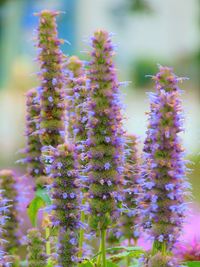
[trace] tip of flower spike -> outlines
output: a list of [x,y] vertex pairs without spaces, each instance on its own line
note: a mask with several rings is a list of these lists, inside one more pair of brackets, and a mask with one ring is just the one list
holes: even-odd
[[43,10],[39,12],[34,13],[35,16],[50,17],[54,17],[62,13],[65,13],[61,11],[50,10],[46,9],[47,10]]
[[95,39],[98,40],[99,42],[102,41],[103,41],[109,38],[109,33],[106,31],[102,29],[99,29],[94,32],[94,36],[92,38],[93,42]]
[[66,64],[66,68],[73,73],[75,77],[77,77],[83,74],[83,62],[76,56],[72,56],[67,60]]
[[13,177],[14,176],[14,172],[12,170],[6,169],[2,169],[4,170],[0,170],[0,175],[1,177],[5,177],[12,176]]
[[185,77],[180,77],[176,76],[173,72],[173,68],[171,67],[165,66],[161,66],[163,65],[158,64],[159,71],[155,76],[147,75],[150,77],[155,81],[157,85],[157,89],[164,89],[167,91],[177,90],[177,88],[176,86],[178,82],[183,82],[181,81],[189,79]]

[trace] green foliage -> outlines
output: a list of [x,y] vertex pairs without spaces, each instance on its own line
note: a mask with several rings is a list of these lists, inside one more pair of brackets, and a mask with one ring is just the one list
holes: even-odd
[[38,210],[39,212],[40,208],[45,207],[45,202],[41,197],[37,196],[31,201],[31,202],[28,207],[27,210],[28,215],[31,222],[34,227],[38,226],[37,225],[37,218]]
[[36,227],[37,225],[37,217],[38,211],[42,208],[51,204],[51,200],[47,192],[46,188],[38,187],[38,188],[35,193],[35,197],[33,199],[30,203],[27,209],[27,212],[30,220],[33,226]]
[[80,264],[79,267],[94,267],[94,265],[91,261],[87,260],[86,260]]
[[151,75],[155,73],[157,69],[156,68],[155,60],[148,59],[144,58],[146,59],[140,58],[142,59],[135,60],[137,61],[133,63],[131,67],[131,71],[130,76],[131,74],[131,80],[135,81],[134,82],[134,86],[137,88],[140,87],[144,87],[150,85],[151,81],[150,79],[146,77],[147,73],[149,75]]
[[51,200],[49,196],[46,188],[43,188],[39,187],[36,191],[35,196],[42,198],[46,205],[50,205],[51,204]]
[[193,261],[189,262],[186,262],[186,266],[191,267],[200,267],[200,261]]

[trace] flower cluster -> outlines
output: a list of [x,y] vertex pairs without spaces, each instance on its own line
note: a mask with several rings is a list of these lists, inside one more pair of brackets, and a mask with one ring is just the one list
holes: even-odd
[[63,144],[58,146],[57,148],[51,148],[46,157],[46,163],[49,164],[49,168],[50,176],[54,179],[53,184],[52,192],[53,206],[53,225],[58,227],[59,231],[58,260],[59,266],[74,266],[76,261],[78,238],[78,233],[80,226],[80,217],[79,215],[80,211],[78,207],[79,201],[79,196],[77,195],[78,181],[77,173],[75,164],[76,160],[76,155],[74,152],[74,145]]
[[[10,201],[3,196],[4,191],[0,190],[0,266],[6,266],[7,261],[6,258],[7,254],[4,248],[4,247],[7,242],[7,240],[5,240],[5,233],[6,229],[5,225],[7,224],[8,217],[10,205]],[[9,266],[8,264],[7,266]]]
[[144,157],[145,163],[144,172],[145,178],[143,186],[144,192],[144,202],[147,206],[144,213],[144,228],[149,229],[154,240],[154,246],[160,251],[162,246],[169,250],[176,241],[182,226],[185,214],[186,206],[184,200],[185,193],[188,186],[186,175],[186,163],[184,159],[184,151],[181,144],[179,133],[183,131],[183,118],[182,107],[180,97],[181,92],[178,86],[178,82],[184,78],[178,78],[173,72],[171,68],[159,66],[159,72],[153,78],[156,84],[156,93],[150,94],[151,103],[150,107],[149,120],[147,135],[144,146]]
[[181,267],[173,257],[168,255],[164,255],[160,252],[158,252],[158,253],[151,257],[148,261],[144,266],[145,267],[159,267],[157,266],[162,267]]
[[125,185],[125,195],[124,204],[129,210],[123,215],[122,222],[122,230],[125,238],[129,240],[133,239],[136,242],[139,237],[139,231],[138,226],[140,217],[139,215],[140,211],[138,210],[139,198],[141,192],[141,188],[140,184],[141,178],[140,179],[141,171],[137,145],[137,140],[136,136],[132,135],[127,135],[126,148],[127,152],[124,175]]
[[123,170],[124,152],[124,132],[122,126],[122,116],[119,95],[119,84],[116,77],[116,73],[112,58],[114,54],[113,47],[110,36],[106,31],[99,30],[94,33],[92,40],[91,62],[89,62],[88,79],[89,98],[88,103],[88,138],[86,143],[88,147],[88,176],[90,187],[89,191],[90,197],[91,224],[92,228],[96,229],[98,228],[103,229],[107,229],[113,214],[114,216],[117,211],[117,201],[121,201],[121,195],[119,191],[119,187]]
[[85,126],[87,121],[86,104],[87,97],[86,84],[86,79],[85,75],[82,61],[76,56],[72,56],[67,60],[65,68],[66,86],[67,86],[66,90],[67,100],[67,120],[68,118],[67,124],[68,134],[68,138],[74,140],[75,142],[78,141],[86,140],[87,134]]
[[4,227],[5,231],[2,234],[3,240],[4,238],[7,242],[4,244],[4,248],[6,252],[14,252],[14,248],[16,250],[19,244],[19,242],[17,234],[18,224],[19,224],[17,216],[17,215],[18,193],[15,186],[16,181],[15,178],[15,174],[10,170],[1,170],[0,173],[0,186],[1,190],[3,190],[1,193],[3,197],[4,198],[11,201],[9,209],[8,209],[6,214],[8,217],[6,221],[5,222]]
[[40,69],[39,77],[41,81],[41,87],[39,87],[40,99],[41,103],[40,120],[40,127],[39,132],[42,145],[51,145],[55,147],[60,144],[64,142],[64,112],[65,106],[64,102],[63,79],[62,66],[63,56],[61,51],[59,47],[63,42],[62,40],[58,39],[57,35],[56,22],[56,16],[59,14],[56,12],[45,10],[39,13],[40,19],[40,23],[38,31],[38,42],[39,54],[38,58],[40,65]]
[[42,176],[44,176],[44,167],[40,160],[41,154],[42,145],[40,141],[40,137],[39,136],[38,131],[40,127],[40,101],[37,89],[33,89],[29,90],[26,95],[26,104],[27,108],[26,123],[26,133],[27,143],[26,148],[24,152],[26,153],[26,157],[25,161],[27,164],[27,170],[28,174],[36,179],[36,184],[38,179]]
[[28,266],[31,267],[42,267],[46,266],[46,263],[47,257],[45,253],[45,241],[42,237],[41,234],[38,229],[34,228],[29,230],[28,229],[27,238],[27,252],[28,252],[27,256]]
[[72,56],[74,57],[70,57],[66,65],[67,73],[66,78],[67,76],[67,91],[68,89],[67,98],[68,129],[69,137],[74,143],[78,157],[78,168],[81,174],[84,179],[82,179],[86,189],[87,187],[84,172],[86,168],[87,162],[86,144],[87,136],[87,128],[88,116],[87,111],[88,91],[86,87],[86,77],[84,72],[83,65],[82,61],[78,57]]

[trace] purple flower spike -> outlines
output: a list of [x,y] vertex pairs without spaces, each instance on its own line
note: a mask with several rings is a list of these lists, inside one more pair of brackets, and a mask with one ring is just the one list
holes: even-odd
[[152,78],[155,82],[156,86],[156,93],[150,95],[150,107],[148,128],[144,148],[144,158],[145,162],[144,171],[144,181],[143,185],[144,193],[143,203],[145,203],[144,216],[144,220],[143,225],[145,229],[149,229],[154,241],[154,249],[159,250],[170,250],[173,246],[179,235],[185,215],[186,205],[184,201],[184,197],[188,193],[186,189],[188,184],[186,176],[186,162],[184,159],[184,150],[181,144],[179,135],[183,130],[183,123],[182,104],[180,98],[181,91],[178,86],[178,83],[181,79],[174,74],[171,68],[165,67],[159,67],[159,72]]
[[7,240],[5,240],[5,235],[7,235],[6,231],[6,227],[7,221],[9,218],[8,216],[10,212],[9,210],[11,204],[9,200],[5,198],[3,190],[0,190],[0,266],[9,266],[8,263],[8,258],[7,253],[5,247],[6,244],[7,246]]
[[51,145],[55,147],[60,144],[64,142],[64,136],[62,133],[64,130],[64,111],[65,107],[64,102],[63,79],[62,67],[63,59],[63,55],[61,51],[59,46],[63,43],[63,40],[58,39],[57,35],[56,20],[56,16],[60,13],[52,11],[45,10],[37,14],[40,18],[40,23],[38,31],[38,42],[39,54],[38,59],[40,66],[40,72],[39,77],[41,81],[40,96],[41,105],[40,120],[40,139],[43,146],[47,145]]
[[119,83],[117,80],[115,67],[112,58],[114,54],[113,47],[109,34],[105,30],[97,30],[92,38],[92,43],[91,60],[89,63],[88,78],[89,80],[87,84],[89,92],[88,111],[88,138],[87,142],[88,148],[88,156],[89,160],[88,167],[89,183],[90,187],[89,191],[90,197],[91,225],[93,229],[107,229],[112,220],[113,216],[117,214],[117,201],[121,198],[119,190],[121,182],[121,170],[123,166],[124,152],[124,141],[121,137],[124,133],[122,126],[122,118],[123,120],[119,99]]
[[59,266],[63,267],[68,266],[74,266],[75,264],[73,259],[75,259],[78,251],[77,246],[77,238],[80,226],[79,222],[80,220],[79,199],[80,193],[77,194],[78,185],[77,184],[77,178],[78,178],[75,164],[76,160],[75,150],[73,145],[64,144],[58,146],[57,149],[53,149],[49,150],[48,155],[48,159],[50,155],[52,160],[50,167],[50,173],[53,180],[53,187],[52,191],[53,207],[52,222],[54,226],[58,226],[59,233],[58,256],[58,260]]
[[67,110],[68,138],[73,141],[76,147],[77,152],[79,156],[79,169],[84,169],[87,161],[85,155],[85,142],[87,139],[87,127],[86,127],[88,119],[87,110],[88,91],[86,87],[86,76],[84,72],[83,65],[82,61],[76,56],[73,56],[68,59],[65,66],[66,74],[65,76],[66,80]]
[[140,215],[141,211],[138,208],[139,198],[141,193],[141,189],[140,180],[141,170],[137,146],[138,145],[136,136],[132,135],[126,135],[127,140],[126,143],[127,147],[126,148],[127,152],[125,168],[124,174],[125,186],[125,194],[124,205],[127,206],[128,210],[122,217],[122,230],[125,238],[129,240],[133,239],[136,243],[139,236],[139,231],[138,227],[140,220]]
[[33,229],[29,229],[27,233],[27,256],[28,266],[34,266],[41,267],[46,266],[47,260],[47,256],[45,252],[45,240],[43,239],[41,234],[37,228],[31,228]]
[[17,232],[19,224],[19,219],[17,216],[17,212],[18,212],[17,208],[18,202],[18,194],[15,184],[16,186],[16,178],[14,172],[11,170],[0,170],[0,187],[2,191],[1,194],[5,199],[9,200],[9,208],[6,213],[8,217],[4,223],[4,227],[5,231],[0,233],[1,237],[7,241],[4,245],[4,248],[6,252],[10,253],[17,250],[17,248],[19,244],[19,240],[17,234]]
[[42,144],[41,144],[39,135],[40,117],[40,100],[39,96],[38,91],[37,89],[32,89],[27,92],[26,97],[26,107],[27,105],[26,112],[27,112],[26,117],[26,147],[24,151],[23,152],[26,157],[25,159],[25,163],[27,167],[27,173],[31,176],[35,178],[35,182],[37,185],[44,182],[42,178],[43,177],[44,179],[44,167],[40,159],[41,155]]

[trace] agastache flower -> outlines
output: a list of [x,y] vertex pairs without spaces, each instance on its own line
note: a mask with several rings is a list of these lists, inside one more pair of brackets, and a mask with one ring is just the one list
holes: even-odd
[[184,267],[180,265],[177,260],[170,255],[164,255],[160,252],[158,252],[158,253],[152,256],[151,256],[149,260],[146,260],[146,264],[145,262],[144,267]]
[[6,228],[7,220],[9,219],[8,214],[10,213],[9,210],[11,206],[11,201],[10,201],[4,197],[4,191],[2,190],[0,190],[0,266],[11,266],[8,264],[7,257],[7,253],[5,249],[5,245],[6,245],[8,241],[6,240],[5,239]]
[[7,241],[4,245],[4,247],[5,251],[10,252],[10,251],[14,252],[17,248],[19,244],[17,233],[19,222],[17,216],[17,206],[18,202],[17,197],[18,199],[18,193],[15,187],[15,175],[13,171],[9,170],[1,170],[0,173],[0,186],[1,190],[3,190],[1,194],[6,199],[10,200],[10,206],[6,214],[8,217],[6,221],[5,222],[4,227],[5,231],[2,234],[3,239]]
[[133,239],[136,243],[139,236],[139,229],[138,227],[140,219],[140,215],[141,211],[138,209],[139,199],[141,192],[141,187],[140,183],[141,177],[140,178],[141,172],[138,151],[137,145],[138,145],[136,136],[132,135],[126,135],[127,140],[126,143],[127,147],[126,148],[127,152],[124,175],[125,184],[124,189],[125,187],[125,194],[124,205],[129,209],[125,213],[122,218],[122,230],[125,238],[129,240]]
[[59,46],[63,43],[63,40],[58,39],[57,35],[56,20],[56,16],[60,13],[58,12],[45,10],[37,14],[40,18],[40,23],[38,31],[38,47],[40,52],[38,58],[41,70],[39,76],[41,81],[40,94],[41,105],[40,120],[40,128],[38,131],[40,135],[40,139],[43,146],[50,145],[55,147],[60,144],[64,142],[64,112],[65,106],[64,102],[63,81],[62,65],[63,57],[62,53]]
[[42,267],[46,266],[47,260],[47,256],[45,252],[45,240],[43,239],[41,234],[37,228],[33,228],[33,229],[28,230],[27,237],[27,256],[28,266],[35,267]]
[[73,145],[64,144],[59,146],[56,148],[51,148],[48,152],[48,162],[51,156],[50,174],[53,179],[52,197],[53,201],[53,215],[52,222],[54,226],[58,226],[59,234],[58,256],[58,260],[59,266],[65,267],[66,266],[74,266],[77,259],[77,246],[78,234],[80,226],[80,217],[79,215],[80,211],[78,207],[79,201],[79,194],[77,194],[78,182],[78,177],[75,164],[76,160],[76,156],[75,151]]
[[40,100],[39,96],[38,91],[35,87],[34,89],[29,90],[26,95],[26,104],[27,108],[26,123],[26,147],[24,151],[22,152],[27,156],[25,157],[24,161],[27,167],[27,171],[30,176],[35,178],[35,182],[36,184],[41,182],[41,178],[44,177],[44,167],[40,159],[41,155],[42,145],[40,141],[39,133],[40,125]]
[[87,168],[88,172],[90,188],[89,192],[90,196],[91,224],[92,228],[97,229],[98,225],[102,229],[108,228],[112,215],[116,214],[117,210],[117,204],[118,200],[121,201],[121,197],[118,189],[121,182],[122,169],[124,158],[124,144],[122,122],[122,116],[119,95],[119,84],[116,77],[116,73],[112,58],[114,54],[110,36],[106,31],[99,30],[94,33],[92,40],[91,62],[89,62],[88,79],[89,96],[88,109],[88,137],[87,141],[88,151],[88,157],[89,163]]
[[186,163],[184,159],[184,152],[179,135],[183,130],[183,117],[182,106],[180,98],[181,91],[178,86],[178,82],[182,80],[175,75],[171,68],[160,66],[157,75],[152,78],[156,84],[156,93],[150,94],[150,107],[148,128],[144,148],[144,173],[145,177],[143,186],[144,192],[144,201],[146,209],[144,209],[144,220],[143,225],[145,229],[150,229],[150,233],[154,241],[154,247],[159,250],[164,247],[168,250],[173,246],[177,239],[181,230],[182,224],[184,220],[186,205],[184,199],[187,192]]
[[86,139],[87,135],[86,130],[84,126],[86,126],[87,118],[86,106],[87,102],[86,78],[85,75],[82,61],[76,56],[71,56],[67,61],[65,65],[66,90],[67,100],[67,110],[68,138],[73,140],[75,139],[81,141]]

